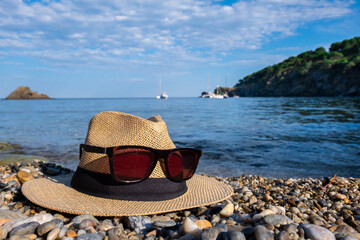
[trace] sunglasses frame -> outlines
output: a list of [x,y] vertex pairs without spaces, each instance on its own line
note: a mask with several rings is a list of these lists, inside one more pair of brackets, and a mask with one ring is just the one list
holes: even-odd
[[[161,168],[165,175],[168,179],[174,182],[180,182],[185,181],[191,178],[195,172],[200,158],[202,154],[201,150],[190,148],[176,148],[163,150],[155,149],[148,147],[143,146],[129,145],[110,147],[105,148],[89,145],[84,144],[80,144],[80,151],[79,158],[81,159],[83,149],[87,152],[105,154],[108,156],[110,169],[112,178],[115,182],[124,184],[137,183],[145,180],[149,178],[153,171],[158,161],[160,161]],[[138,180],[128,181],[120,180],[115,177],[113,165],[113,155],[117,150],[122,149],[126,149],[128,148],[135,148],[147,150],[151,151],[154,155],[154,160],[150,169],[149,173],[142,179]],[[191,176],[185,179],[179,180],[174,179],[170,176],[168,166],[168,162],[167,160],[170,153],[175,152],[180,150],[192,151],[196,153],[194,172]]]

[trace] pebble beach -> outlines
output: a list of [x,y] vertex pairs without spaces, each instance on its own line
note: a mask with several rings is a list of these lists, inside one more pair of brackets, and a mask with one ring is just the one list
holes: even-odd
[[0,201],[0,239],[23,240],[45,239],[50,240],[60,239],[71,240],[75,239],[84,240],[118,240],[122,239],[137,240],[143,239],[152,240],[178,239],[185,240],[195,239],[212,240],[231,240],[254,239],[258,240],[277,239],[334,239],[351,240],[360,239],[360,194],[359,190],[360,178],[345,178],[337,176],[323,179],[309,178],[284,179],[276,178],[268,178],[248,175],[224,178],[208,176],[231,185],[234,189],[234,195],[227,200],[212,205],[158,215],[123,217],[96,217],[87,214],[78,216],[66,214],[37,206],[26,199],[21,192],[21,186],[24,182],[37,178],[68,173],[72,171],[56,164],[36,160],[29,162],[3,163],[0,167],[0,186],[1,190]]

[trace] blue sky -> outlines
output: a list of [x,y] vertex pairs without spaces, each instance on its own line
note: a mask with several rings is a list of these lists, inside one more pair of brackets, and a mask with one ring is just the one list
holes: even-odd
[[4,98],[20,85],[28,86],[33,90],[57,98],[108,97],[155,97],[159,90],[159,79],[162,78],[162,89],[168,93],[170,97],[195,97],[207,90],[209,74],[211,91],[218,85],[232,86],[240,79],[253,72],[308,50],[313,50],[321,46],[328,48],[332,42],[337,42],[360,35],[360,4],[356,1],[302,0],[203,1],[193,0],[134,0],[130,1],[106,0],[42,0],[0,0],[0,98]]

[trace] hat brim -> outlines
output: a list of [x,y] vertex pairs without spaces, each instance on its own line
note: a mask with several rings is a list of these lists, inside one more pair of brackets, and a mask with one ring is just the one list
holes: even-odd
[[79,215],[82,214],[91,214],[95,216],[125,216],[148,215],[157,214],[187,209],[212,204],[226,199],[233,194],[233,188],[226,184],[205,176],[195,175],[187,182],[188,191],[179,197],[173,199],[161,201],[138,201],[118,200],[102,198],[88,195],[75,190],[70,185],[72,174],[68,174],[65,176],[56,178],[45,178],[37,179],[25,182],[22,187],[22,194],[32,202],[40,206],[62,212]]

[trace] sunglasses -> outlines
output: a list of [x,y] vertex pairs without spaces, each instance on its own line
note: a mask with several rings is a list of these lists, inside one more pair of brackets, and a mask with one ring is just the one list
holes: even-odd
[[181,182],[190,179],[194,174],[198,164],[202,151],[190,148],[177,148],[166,150],[161,150],[140,146],[124,146],[110,147],[106,148],[82,144],[80,146],[80,159],[83,149],[87,152],[107,154],[109,162],[112,178],[118,183],[125,183],[123,184],[141,182],[149,177],[155,168],[157,161],[159,161],[163,172],[168,179],[175,182]]

